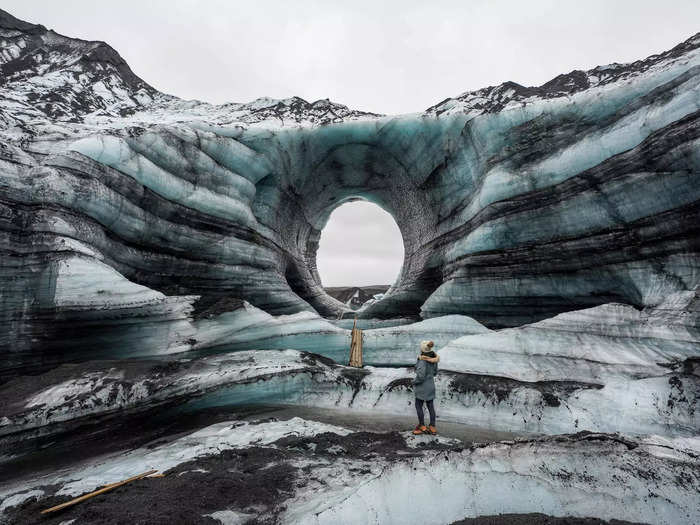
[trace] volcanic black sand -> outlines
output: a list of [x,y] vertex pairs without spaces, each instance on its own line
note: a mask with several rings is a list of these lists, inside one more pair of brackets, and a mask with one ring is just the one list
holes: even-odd
[[[228,450],[183,463],[165,472],[165,477],[139,480],[64,510],[47,515],[40,515],[41,510],[64,502],[72,498],[66,496],[32,499],[8,511],[9,523],[26,524],[43,523],[56,525],[71,520],[75,523],[106,524],[151,524],[156,525],[187,524],[214,524],[219,522],[207,515],[230,507],[250,516],[249,524],[268,524],[279,523],[280,515],[286,508],[284,503],[299,490],[304,490],[311,466],[301,467],[293,461],[317,457],[335,458],[340,455],[372,462],[379,457],[389,461],[420,453],[408,447],[399,432],[378,433],[358,432],[347,436],[325,433],[310,437],[288,437],[277,440],[272,446],[258,446]],[[455,522],[460,524],[497,525],[507,524],[598,525],[608,523],[597,519],[573,518],[555,518],[539,514],[482,517]],[[448,446],[434,442],[424,445],[428,448],[461,450],[461,446]],[[621,524],[629,522],[613,521],[610,524]]]
[[[34,498],[7,511],[9,523],[39,523],[56,524],[73,519],[78,523],[119,524],[183,524],[218,523],[211,518],[203,515],[229,508],[255,516],[249,523],[277,523],[279,514],[285,510],[284,502],[305,486],[309,467],[300,468],[292,464],[293,460],[323,456],[333,458],[343,455],[351,458],[372,461],[379,457],[389,461],[419,453],[407,446],[403,437],[397,432],[382,433],[359,432],[344,436],[326,432],[312,437],[285,437],[268,446],[252,447],[228,450],[183,463],[165,472],[165,477],[139,480],[69,508],[47,515],[39,514],[43,510],[73,498],[66,496],[55,496],[39,499]],[[451,449],[456,448],[434,442],[424,446],[433,449]]]
[[[325,433],[310,437],[285,437],[268,446],[256,446],[227,450],[183,463],[165,472],[165,477],[139,480],[56,513],[41,516],[40,511],[73,498],[66,496],[34,498],[6,511],[5,523],[20,524],[44,523],[57,525],[75,518],[74,524],[213,524],[219,521],[205,515],[228,508],[249,515],[251,524],[278,523],[289,499],[298,491],[303,491],[311,474],[308,458],[336,459],[342,457],[360,460],[359,468],[380,458],[390,461],[420,453],[409,447],[400,432],[413,428],[413,417],[294,407],[256,405],[219,408],[179,416],[175,413],[145,414],[105,428],[95,425],[67,435],[26,456],[0,465],[0,479],[28,479],[63,468],[89,464],[90,458],[145,446],[151,448],[165,444],[193,431],[221,421],[242,420],[261,422],[299,417],[347,427],[357,431],[347,436]],[[421,445],[428,448],[458,450],[476,443],[514,438],[513,434],[487,431],[461,425],[439,422],[440,434],[459,439],[455,446],[433,442]],[[589,525],[607,523],[596,519],[557,518],[536,514],[484,517],[458,522],[482,525],[512,523],[516,524]],[[46,494],[54,494],[58,487],[44,487]]]

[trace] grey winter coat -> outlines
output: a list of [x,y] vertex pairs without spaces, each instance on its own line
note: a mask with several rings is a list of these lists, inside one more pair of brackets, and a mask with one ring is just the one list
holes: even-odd
[[437,373],[438,369],[437,363],[432,363],[419,359],[415,367],[416,371],[416,377],[413,382],[414,385],[415,397],[420,400],[429,401],[435,399],[435,386],[434,377]]

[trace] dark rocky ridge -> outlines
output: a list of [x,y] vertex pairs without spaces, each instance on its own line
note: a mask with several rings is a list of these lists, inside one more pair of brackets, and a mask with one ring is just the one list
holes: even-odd
[[371,113],[354,110],[326,99],[308,102],[299,97],[280,100],[262,98],[248,104],[230,103],[214,106],[196,101],[183,101],[176,97],[161,93],[136,75],[115,49],[101,41],[88,41],[67,37],[48,29],[42,25],[25,22],[0,9],[0,42],[6,51],[0,58],[0,124],[7,128],[17,127],[24,136],[34,136],[37,118],[79,124],[95,118],[103,118],[101,124],[145,110],[177,113],[195,106],[201,106],[200,111],[212,114],[212,119],[226,119],[229,113],[242,122],[256,122],[263,121],[332,123],[351,118],[378,116]]
[[637,75],[666,60],[681,57],[697,48],[700,43],[700,32],[670,50],[626,64],[614,63],[603,66],[598,66],[588,71],[576,70],[558,76],[539,86],[523,86],[515,82],[509,81],[496,86],[491,86],[463,94],[453,98],[448,98],[427,109],[426,113],[439,115],[451,110],[483,112],[498,112],[511,103],[524,103],[533,98],[553,98],[569,96],[594,86],[602,86]]
[[348,287],[324,287],[324,291],[330,296],[347,305],[354,309],[358,308],[368,301],[372,299],[375,294],[385,294],[390,287],[389,285],[380,285],[376,286]]
[[47,30],[44,26],[37,24],[33,24],[19,19],[4,10],[0,10],[0,28],[17,30],[28,33],[42,33]]
[[[17,19],[5,11],[0,10],[0,41],[6,50],[5,60],[0,59],[0,86],[4,91],[3,96],[12,95],[15,100],[25,98],[28,105],[26,111],[53,119],[65,119],[77,121],[87,114],[97,111],[104,111],[123,116],[130,114],[152,102],[155,97],[167,98],[137,76],[133,72],[118,52],[104,42],[83,40],[66,37],[37,24],[31,24]],[[6,119],[22,120],[16,109],[5,111],[4,104],[0,105]],[[95,87],[99,83],[103,90]]]

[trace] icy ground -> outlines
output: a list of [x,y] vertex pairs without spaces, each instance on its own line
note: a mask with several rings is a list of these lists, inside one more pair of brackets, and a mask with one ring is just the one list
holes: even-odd
[[[226,342],[203,350],[158,357],[65,364],[39,375],[16,377],[0,385],[0,478],[5,520],[30,524],[39,510],[68,497],[149,469],[171,470],[166,478],[145,480],[123,491],[117,500],[107,498],[75,511],[80,521],[140,519],[135,508],[155,502],[153,517],[167,507],[186,522],[235,523],[260,518],[261,522],[304,523],[446,523],[471,517],[507,513],[589,517],[660,523],[695,523],[700,501],[698,477],[699,373],[697,292],[673,295],[658,307],[639,310],[617,303],[567,313],[515,329],[489,330],[467,316],[451,315],[398,326],[368,325],[365,335],[367,361],[388,361],[389,366],[345,367],[329,359],[346,357],[348,330],[310,313],[274,316],[243,302],[233,311],[202,316],[196,327],[199,337]],[[403,433],[413,426],[412,360],[419,340],[430,336],[438,342],[441,361],[437,384],[441,454],[421,449],[419,439]],[[231,418],[227,410],[252,405],[259,420]],[[449,501],[435,509],[414,497],[416,487],[430,501]],[[295,405],[261,414],[261,403]],[[279,348],[286,344],[321,353]],[[124,517],[124,497],[132,513]]]
[[[563,379],[527,381],[497,375],[463,372],[471,346],[459,351],[454,340],[443,352],[443,369],[437,377],[440,438],[414,437],[407,432],[413,424],[412,367],[346,367],[320,355],[294,350],[258,350],[154,360],[99,361],[62,366],[39,376],[18,377],[0,386],[0,442],[4,451],[0,461],[0,496],[9,522],[31,523],[39,510],[95,488],[153,468],[168,472],[166,478],[143,480],[120,493],[119,500],[106,499],[73,511],[80,520],[139,519],[139,505],[154,501],[148,520],[156,519],[166,507],[190,524],[209,519],[293,523],[447,523],[465,518],[504,513],[589,517],[658,523],[695,523],[700,505],[700,451],[697,371],[690,367],[664,373],[642,377],[638,366],[631,375],[623,354],[608,353],[610,374],[600,376],[601,384]],[[295,407],[261,412],[266,419],[222,417],[229,409],[265,403],[287,403]],[[586,359],[570,357],[574,370],[589,371]],[[537,325],[552,331],[566,321],[566,317]],[[501,333],[488,331],[456,340],[493,337]],[[603,326],[625,327],[624,317]],[[197,487],[197,499],[179,503]],[[124,515],[124,497],[130,510]],[[539,370],[547,372],[546,359]]]
[[[148,519],[148,523],[243,523],[253,520],[257,523],[447,523],[469,517],[507,513],[537,513],[670,524],[697,523],[700,479],[700,441],[696,439],[632,438],[619,435],[585,433],[555,437],[529,438],[471,445],[452,438],[411,436],[409,432],[368,433],[295,417],[287,420],[267,419],[230,420],[218,422],[181,435],[154,441],[132,449],[105,454],[50,472],[0,484],[2,519],[17,523],[63,523],[75,518],[80,523],[98,517],[103,521]],[[73,496],[151,469],[157,469],[167,476],[142,480],[40,521],[38,511]]]
[[[28,440],[55,435],[81,426],[86,420],[108,419],[157,407],[176,406],[182,413],[217,406],[257,403],[282,403],[312,407],[347,408],[397,415],[413,409],[412,367],[367,367],[359,369],[339,365],[324,357],[295,350],[254,350],[222,354],[194,359],[105,361],[63,366],[40,376],[19,377],[0,386],[0,442],[6,444],[5,454],[11,453],[12,447]],[[700,414],[696,409],[700,387],[697,375],[683,372],[635,379],[613,380],[603,384],[562,379],[534,382],[521,381],[497,375],[481,375],[450,370],[450,362],[446,358],[443,369],[436,379],[441,418],[498,431],[556,434],[582,430],[675,436],[695,436],[700,425]]]

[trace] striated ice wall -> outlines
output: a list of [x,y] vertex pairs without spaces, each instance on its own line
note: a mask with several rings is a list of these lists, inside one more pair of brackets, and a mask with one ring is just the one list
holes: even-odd
[[[249,120],[224,114],[225,107],[199,108],[196,115],[174,97],[139,103],[126,113],[96,121],[77,109],[73,119],[22,120],[19,109],[5,108],[17,118],[3,129],[0,157],[0,315],[4,370],[64,361],[63,351],[77,355],[144,355],[222,345],[226,337],[202,320],[236,310],[231,302],[244,300],[270,315],[320,314],[334,319],[351,313],[322,289],[314,261],[321,230],[333,209],[349,199],[368,199],[392,214],[402,232],[406,258],[398,279],[383,299],[360,312],[362,318],[429,318],[450,315],[467,316],[490,328],[515,327],[569,311],[614,302],[642,308],[661,304],[669,294],[693,290],[700,284],[700,183],[700,37],[695,36],[672,50],[631,64],[568,74],[536,89],[507,84],[447,100],[423,113],[393,117],[348,113],[347,118],[286,121],[287,111],[306,112],[304,104],[281,101],[272,120]],[[4,38],[18,39],[22,30],[13,27]],[[336,107],[314,103],[315,112]],[[79,277],[94,274],[96,282]]]

